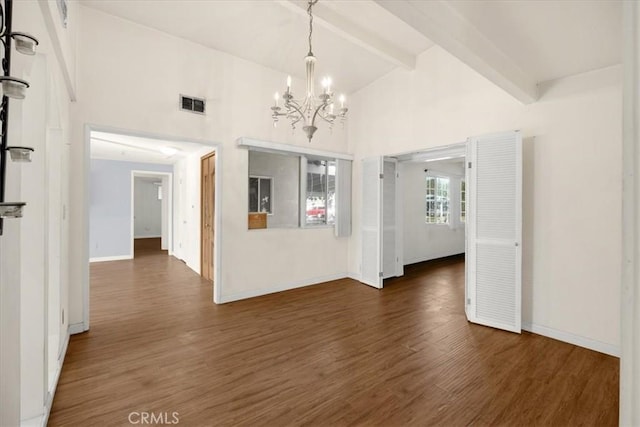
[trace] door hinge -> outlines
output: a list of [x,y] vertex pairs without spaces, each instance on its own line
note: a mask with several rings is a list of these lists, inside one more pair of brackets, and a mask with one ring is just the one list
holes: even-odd
[[470,305],[471,303],[471,302],[470,298],[467,298],[467,305]]
[[382,174],[379,174],[379,178],[382,179],[384,178],[384,174],[380,173]]
[[468,167],[469,169],[472,168],[472,162],[468,162]]
[[383,272],[379,272],[379,277],[382,278],[383,276]]

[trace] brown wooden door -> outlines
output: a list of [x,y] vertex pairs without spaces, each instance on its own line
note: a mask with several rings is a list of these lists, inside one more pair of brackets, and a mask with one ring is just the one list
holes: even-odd
[[201,158],[201,274],[205,279],[213,281],[214,243],[214,228],[215,206],[214,202],[215,198],[215,153],[211,153]]

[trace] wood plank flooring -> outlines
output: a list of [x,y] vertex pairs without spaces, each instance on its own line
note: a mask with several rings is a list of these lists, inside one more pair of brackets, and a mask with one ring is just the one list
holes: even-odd
[[161,251],[166,255],[168,254],[168,251],[162,251],[161,248],[161,238],[135,238],[134,241],[134,257],[140,256],[153,255],[157,255]]
[[464,259],[452,258],[409,266],[404,277],[387,281],[382,292],[347,279],[219,306],[212,304],[212,287],[173,257],[160,254],[124,261],[98,263],[91,266],[91,331],[72,336],[50,417],[49,426],[129,425],[130,412],[151,412],[169,417],[177,411],[180,426],[215,426],[470,425],[617,425],[619,359],[529,333],[514,334],[467,323],[463,309]]

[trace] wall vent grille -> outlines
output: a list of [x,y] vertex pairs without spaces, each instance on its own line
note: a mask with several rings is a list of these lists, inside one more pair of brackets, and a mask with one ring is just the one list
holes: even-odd
[[187,111],[199,114],[205,114],[206,101],[207,100],[203,99],[184,95],[180,95],[179,104],[180,110]]

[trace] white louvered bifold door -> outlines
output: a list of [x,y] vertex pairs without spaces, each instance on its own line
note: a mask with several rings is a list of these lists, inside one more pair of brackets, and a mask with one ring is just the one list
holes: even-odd
[[382,157],[362,159],[362,193],[361,216],[361,282],[373,287],[382,288],[382,206]]
[[467,209],[467,275],[467,305],[466,310],[469,321],[514,332],[521,333],[521,270],[522,188],[522,144],[520,132],[507,132],[488,136],[469,138],[467,145],[468,189],[469,201]]
[[394,159],[384,159],[383,168],[382,200],[383,210],[383,240],[382,244],[383,278],[384,279],[396,276],[397,264],[398,256],[396,248],[397,230],[397,208],[396,199],[397,195],[396,186],[397,161]]

